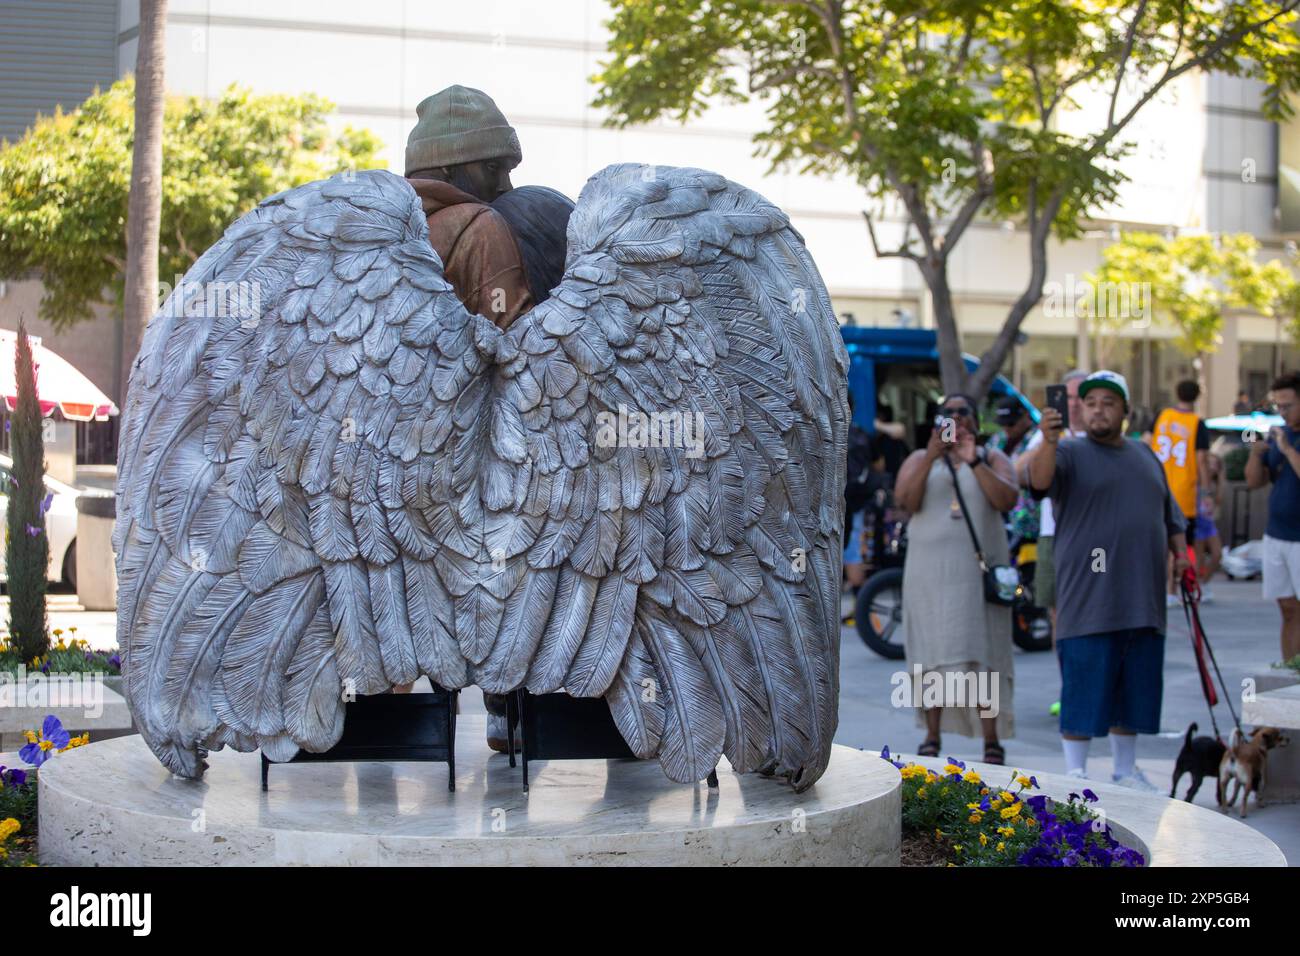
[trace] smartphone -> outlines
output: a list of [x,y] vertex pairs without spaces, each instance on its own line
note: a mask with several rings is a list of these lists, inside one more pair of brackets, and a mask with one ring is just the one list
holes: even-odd
[[1046,405],[1058,411],[1061,417],[1063,427],[1068,426],[1069,419],[1067,387],[1063,384],[1046,385]]

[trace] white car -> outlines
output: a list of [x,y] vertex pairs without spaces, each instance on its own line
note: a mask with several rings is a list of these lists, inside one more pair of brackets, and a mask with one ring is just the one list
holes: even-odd
[[[96,494],[77,489],[46,475],[44,481],[46,492],[54,494],[46,517],[46,529],[49,539],[49,561],[47,577],[50,582],[66,582],[76,590],[76,536],[77,518],[76,499],[83,494]],[[8,499],[7,490],[10,486],[13,462],[10,457],[0,454],[0,541],[3,541]],[[7,581],[7,576],[4,572],[5,549],[0,545],[0,581]]]

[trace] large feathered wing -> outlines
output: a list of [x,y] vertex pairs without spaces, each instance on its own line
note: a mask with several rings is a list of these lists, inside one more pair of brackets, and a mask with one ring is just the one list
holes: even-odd
[[[702,170],[623,165],[607,168],[587,183],[569,225],[567,275],[551,297],[504,332],[463,308],[443,278],[416,195],[403,180],[380,171],[311,184],[267,200],[202,257],[150,326],[130,380],[119,475],[119,628],[129,700],[151,748],[172,771],[197,776],[205,748],[263,749],[274,759],[329,748],[340,736],[345,692],[376,693],[424,673],[443,686],[604,696],[629,746],[680,782],[703,778],[724,752],[735,768],[782,774],[803,789],[824,771],[836,725],[846,361],[827,294],[800,238],[780,211],[752,192]],[[214,310],[213,286],[256,308]]]

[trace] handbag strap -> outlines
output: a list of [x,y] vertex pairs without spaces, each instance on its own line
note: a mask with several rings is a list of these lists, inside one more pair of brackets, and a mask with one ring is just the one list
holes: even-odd
[[979,540],[965,504],[960,487],[958,474],[947,454],[942,456],[951,474],[959,507],[969,532],[981,570],[987,573],[988,569]]

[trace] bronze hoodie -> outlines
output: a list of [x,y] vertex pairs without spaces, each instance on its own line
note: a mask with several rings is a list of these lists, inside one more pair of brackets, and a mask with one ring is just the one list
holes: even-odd
[[490,206],[447,183],[428,179],[407,179],[420,199],[428,224],[430,243],[443,262],[444,275],[469,311],[483,315],[503,329],[534,305],[528,288],[520,251],[509,226]]

